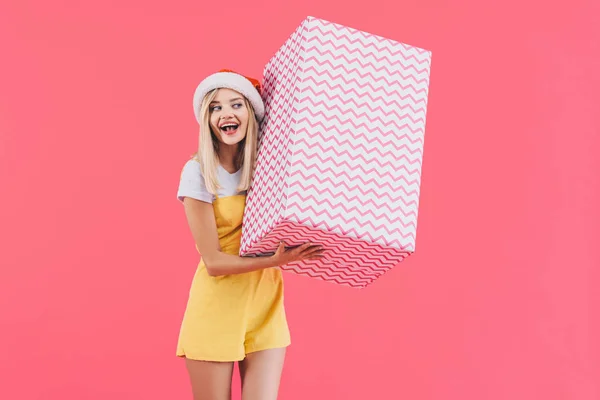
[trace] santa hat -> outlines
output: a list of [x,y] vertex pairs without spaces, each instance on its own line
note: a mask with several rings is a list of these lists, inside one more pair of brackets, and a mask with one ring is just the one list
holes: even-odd
[[261,95],[261,86],[259,81],[255,79],[247,77],[227,69],[223,69],[205,78],[197,87],[193,99],[193,106],[196,119],[200,124],[200,106],[206,94],[211,91],[218,88],[226,88],[231,89],[240,93],[249,100],[254,109],[256,117],[259,122],[264,118],[264,104]]

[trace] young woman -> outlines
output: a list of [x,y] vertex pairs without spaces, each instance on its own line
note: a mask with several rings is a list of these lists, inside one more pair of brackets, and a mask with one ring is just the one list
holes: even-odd
[[256,156],[259,124],[264,115],[264,106],[261,96],[259,82],[228,70],[222,70],[205,78],[196,89],[193,101],[194,111],[200,126],[198,153],[183,167],[177,197],[183,203],[188,223],[197,248],[202,257],[192,282],[188,302],[181,327],[176,355],[185,358],[195,400],[229,400],[231,395],[231,381],[234,362],[239,362],[243,400],[268,400],[277,398],[286,348],[291,342],[284,308],[282,274],[278,266],[299,260],[320,258],[324,255],[321,247],[307,243],[294,249],[286,249],[283,242],[271,257],[245,258],[239,256],[246,192],[250,185]]

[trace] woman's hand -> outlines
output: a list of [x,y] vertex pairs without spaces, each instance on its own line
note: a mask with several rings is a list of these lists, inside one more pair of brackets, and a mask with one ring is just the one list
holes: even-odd
[[285,243],[281,242],[272,258],[278,266],[284,265],[296,261],[319,259],[323,258],[324,251],[323,246],[310,243],[306,243],[298,247],[285,250]]

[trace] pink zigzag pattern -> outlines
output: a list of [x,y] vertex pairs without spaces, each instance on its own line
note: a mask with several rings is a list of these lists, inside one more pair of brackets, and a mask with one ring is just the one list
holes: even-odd
[[[263,239],[262,243],[263,242],[264,243],[266,239]],[[305,240],[306,236],[302,237],[304,238],[305,241],[306,239]],[[320,238],[321,241],[324,241],[322,240],[324,239]],[[322,232],[321,232],[322,234],[324,233]],[[275,246],[276,248],[276,243]],[[379,249],[378,251],[380,251]],[[271,226],[271,228],[272,228],[272,227]],[[276,230],[276,229],[275,228],[275,230]],[[330,233],[329,232],[329,234],[330,234]],[[253,241],[253,243],[254,243],[254,242]],[[359,241],[359,243],[360,243],[360,242]]]
[[[362,198],[357,195],[353,196],[348,196],[345,191],[335,192],[328,187],[323,188],[312,184],[305,185],[302,181],[297,180],[291,182],[290,186],[294,186],[298,185],[303,191],[307,192],[313,190],[322,195],[325,194],[330,194],[332,198],[336,199],[339,196],[343,197],[346,202],[350,202],[354,201],[367,208],[368,212],[369,213],[376,214],[370,209],[368,209],[371,206],[378,210],[383,208],[388,210],[390,213],[399,212],[407,218],[414,217],[415,215],[415,211],[405,212],[404,208],[398,207],[394,208],[387,203],[376,203],[373,199],[362,200]],[[317,178],[313,174],[309,179]],[[416,227],[414,221],[409,224]],[[307,199],[312,200],[312,197],[308,196]],[[364,193],[361,189],[359,193]],[[361,209],[357,209],[356,211],[361,211]],[[381,216],[374,215],[378,218]],[[352,207],[353,209],[358,207]],[[389,221],[393,222],[394,220]]]
[[[422,149],[420,148],[412,149],[405,144],[399,146],[392,140],[385,142],[381,141],[377,135],[372,140],[383,147],[392,147],[396,152],[401,153],[400,158],[406,158],[407,161],[412,164],[413,162],[421,165],[422,159]],[[336,130],[334,135],[326,137],[327,141],[333,142],[340,147],[346,145],[355,150],[363,150],[376,153],[380,157],[385,158],[389,157],[390,158],[397,157],[397,153],[395,153],[391,150],[384,152],[377,147],[367,148],[364,143],[359,146],[355,146],[353,141],[346,139],[340,140],[338,137],[338,131]],[[303,134],[312,139],[322,139],[327,131],[316,131],[317,133],[313,133],[305,127],[303,127],[297,130],[297,134]],[[355,140],[363,136],[354,135],[353,137]],[[406,151],[415,158],[409,158],[406,154]]]
[[[366,186],[372,184],[383,189],[388,187],[393,192],[397,190],[401,190],[407,198],[412,196],[418,197],[419,191],[414,189],[410,191],[406,190],[403,186],[394,186],[388,182],[383,183],[373,178],[366,180],[359,174],[353,175],[348,174],[347,176],[356,182],[357,181]],[[303,159],[298,159],[290,164],[295,167],[294,172],[301,173],[298,167],[302,167],[306,170],[310,170],[314,169],[323,174],[330,173],[338,177],[338,173],[331,167],[323,168],[318,165],[320,164],[307,164]],[[316,174],[310,174],[306,177],[317,179]],[[331,183],[330,179],[327,183]]]
[[[350,247],[344,249],[345,251],[337,253],[333,257],[329,257],[325,260],[308,260],[304,262],[295,264],[307,269],[314,269],[315,265],[321,268],[326,267],[332,274],[345,275],[352,275],[362,278],[371,279],[388,270],[384,267],[370,267],[365,268],[364,264],[369,265],[374,258],[381,264],[386,264],[387,256],[380,256],[375,253],[373,249],[364,249],[359,252]],[[295,232],[294,227],[287,227],[291,234],[279,235],[269,235],[269,239],[265,239],[261,244],[263,248],[277,247],[277,243],[274,239],[275,237],[288,243],[303,243],[306,239],[299,241],[293,240],[299,235],[291,235]],[[323,243],[329,247],[340,246],[344,247],[344,243],[334,242],[325,239],[319,238],[319,243]],[[352,267],[357,264],[362,264],[362,268],[358,268]],[[265,253],[262,251],[257,251],[258,254]]]
[[[368,34],[365,32],[338,24],[333,23],[322,19],[318,21],[324,26],[333,26],[335,30],[348,31],[352,35],[357,35],[361,36],[366,40],[373,39],[387,46],[394,46],[399,45],[407,51],[414,50],[421,54],[429,54],[431,53],[427,50],[412,46],[409,46],[405,44],[400,42],[396,42],[386,38],[381,37],[376,35]],[[311,22],[317,19],[313,17],[309,17],[308,20]]]
[[[333,111],[334,112],[339,111],[348,113],[353,114],[355,118],[369,118],[371,122],[380,122],[383,124],[388,124],[390,123],[395,124],[395,120],[386,120],[378,116],[371,116],[371,118],[367,112],[358,113],[351,108],[345,110],[339,105],[335,103],[330,106],[322,100],[318,102],[311,101],[311,106],[315,107],[321,105],[329,111]],[[383,107],[378,107],[376,111],[380,111],[388,116],[391,114],[396,115],[401,120],[408,118],[412,123],[416,124],[420,123],[424,125],[425,121],[422,117],[415,120],[409,113],[404,114],[400,114],[393,112],[386,113]],[[304,108],[297,111],[300,112],[304,111]]]
[[[308,86],[305,91],[310,91],[315,98],[318,96],[326,96],[331,102],[339,101],[343,103],[352,102],[357,109],[367,108],[373,112],[384,108],[382,106],[372,108],[369,102],[365,102],[359,103],[354,97],[344,98],[339,95],[335,95],[324,90],[316,91],[312,86]],[[410,104],[402,104],[394,100],[388,102],[381,96],[376,98],[372,98],[373,101],[378,102],[383,102],[388,107],[393,110],[392,106],[398,108],[403,111],[407,108],[415,114],[425,113],[425,108],[414,109]],[[385,114],[387,116],[394,114],[400,118],[401,114],[391,111]]]
[[353,241],[340,235],[329,232],[316,231],[312,228],[296,224],[289,221],[284,221],[263,238],[259,246],[255,246],[252,251],[245,254],[258,254],[274,251],[280,241],[284,240],[288,245],[305,243],[307,237],[313,237],[321,243],[325,244],[330,248],[339,248],[344,251],[330,252],[326,260],[320,261],[314,260],[284,265],[281,269],[336,283],[359,288],[365,287],[411,254],[410,252],[381,247],[381,245],[360,241]]
[[343,150],[339,151],[335,145],[326,146],[320,142],[310,143],[303,137],[299,137],[296,142],[298,146],[303,145],[307,148],[313,148],[325,154],[334,154],[339,157],[346,156],[353,161],[363,160],[366,164],[376,163],[380,167],[384,167],[388,166],[392,168],[397,167],[397,161],[405,160],[411,167],[415,165],[417,166],[410,170],[405,163],[395,170],[403,169],[410,175],[415,174],[419,175],[420,173],[421,159],[412,160],[404,154],[396,155],[391,160],[383,158],[386,162],[382,162],[382,159],[377,157],[366,157],[369,153],[368,149],[363,145],[351,146],[355,153],[352,153],[348,150]]
[[[321,46],[331,45],[336,51],[329,50],[325,50],[325,52],[320,54],[346,55],[342,50],[345,50],[347,54],[352,55],[356,53],[365,58],[371,56],[380,64],[388,64],[393,66],[397,65],[405,71],[409,71],[412,67],[417,74],[422,74],[427,72],[429,67],[429,61],[424,61],[427,65],[425,68],[419,69],[411,62],[405,59],[402,51],[395,53],[399,55],[406,61],[409,62],[408,66],[400,61],[395,61],[389,57],[384,55],[382,57],[378,57],[373,53],[366,52],[366,53],[361,52],[360,48],[353,49],[342,43],[340,45],[336,45],[332,40],[326,40],[322,41],[318,36],[314,36],[306,40],[306,45],[314,41],[319,43],[315,46],[311,46],[311,48],[324,48]],[[363,68],[368,65],[375,67],[377,63],[369,62],[365,65],[361,64]],[[417,65],[421,65],[421,63],[417,63]],[[369,45],[373,45],[371,42]],[[354,58],[358,60],[358,57]],[[338,38],[333,34],[334,37]]]
[[[361,45],[365,50],[372,46],[378,51],[386,51],[390,53],[392,57],[398,56],[398,55],[408,62],[410,62],[410,58],[413,58],[420,66],[423,62],[429,67],[430,62],[428,57],[420,61],[416,56],[412,55],[406,56],[405,51],[408,49],[405,47],[401,50],[394,52],[387,46],[381,48],[377,48],[374,43],[370,42],[365,43],[365,42],[359,39],[351,39],[346,35],[337,36],[334,31],[324,31],[317,25],[307,30],[310,32],[318,31],[321,35],[326,36],[330,35],[340,42],[346,41],[350,44],[353,45],[357,43]],[[375,54],[372,52],[367,52],[365,53],[358,53],[363,56]],[[347,48],[349,47],[344,45],[340,46],[333,46],[338,50],[343,47]],[[418,73],[427,72],[427,67],[422,70],[417,70]],[[374,36],[365,36],[364,39],[372,39]],[[319,44],[324,45],[324,42]]]
[[[264,124],[264,133],[261,137],[261,146],[267,148],[272,145],[279,149],[275,158],[277,165],[281,159],[285,163],[290,153],[287,149],[289,145],[289,138],[283,138],[279,139],[269,127],[269,117],[272,113],[275,119],[285,121],[283,129],[288,130],[292,120],[291,115],[290,99],[283,97],[283,106],[277,99],[272,103],[269,88],[278,77],[269,73],[268,67],[265,67],[265,103],[267,111]],[[294,58],[300,48],[302,31],[306,28],[303,23],[286,42],[284,57],[287,61],[283,68],[277,68],[278,74],[284,78],[280,83],[287,87],[296,87],[300,80],[297,74],[299,67],[298,62],[288,62]],[[284,208],[281,199],[277,202],[278,196],[269,196],[271,200],[269,206],[271,212],[259,214],[268,214],[264,223],[267,227],[274,224],[279,220]],[[278,170],[285,173],[278,174],[275,180],[278,184],[271,190],[277,193],[282,193],[285,185],[285,175],[288,169],[280,165]],[[262,162],[265,158],[269,161],[270,151],[261,159],[259,151],[259,158],[257,162],[257,177],[263,176],[259,171],[267,171],[272,167],[269,162]],[[248,191],[249,209],[251,213],[255,208],[251,199],[255,197],[260,198],[266,195],[265,190],[259,190],[255,193],[252,189]],[[257,184],[252,187],[264,188],[264,185]],[[274,113],[269,109],[274,106]],[[292,53],[288,58],[288,52]],[[275,57],[279,58],[280,53]]]
[[[310,75],[305,78],[305,82],[312,81],[315,85],[319,86],[324,85],[330,90],[340,89],[344,94],[364,97],[364,96],[368,97],[375,102],[376,97],[374,97],[368,92],[359,92],[352,88],[346,90],[341,84],[337,84],[333,85],[326,79],[318,81],[314,76]],[[388,92],[385,88],[374,89],[372,85],[368,84],[359,85],[361,89],[365,89],[365,87],[370,86],[375,93],[380,92],[384,92],[388,96],[399,98],[403,100],[410,99],[416,104],[423,102],[425,107],[427,103],[427,98],[425,97],[418,99],[414,97],[409,93],[403,96],[397,92],[392,91]]]
[[[333,146],[325,147],[318,143],[311,144],[301,137],[295,143],[298,147],[298,153],[305,149],[315,150],[315,153],[303,153],[307,155],[312,154],[308,159],[315,157],[324,162],[330,161],[337,166],[352,166],[348,160],[356,162],[363,161],[367,166],[383,168],[389,167],[397,172],[404,170],[407,176],[415,175],[420,176],[420,163],[414,161],[415,167],[411,161],[408,165],[415,168],[409,169],[406,163],[402,163],[398,169],[398,162],[403,159],[410,160],[404,155],[383,163],[376,157],[368,158],[363,155],[353,157],[353,154],[347,150],[339,151]],[[326,159],[322,159],[319,154],[327,154],[330,156]],[[347,176],[345,171],[338,174],[336,177]],[[356,167],[364,170],[362,164],[358,164]],[[335,159],[334,155],[340,157]],[[349,156],[344,158],[341,156]],[[388,172],[387,174],[393,175]]]
[[[281,239],[290,244],[311,240],[326,244],[331,255],[328,260],[290,264],[281,268],[302,275],[352,287],[366,287],[411,254],[414,248],[429,76],[430,52],[309,17],[295,31],[265,66],[263,91],[266,113],[259,137],[259,151],[253,183],[248,192],[241,251],[242,255],[272,251]],[[386,199],[381,205],[375,199]],[[323,33],[322,39],[312,37]],[[389,87],[399,88],[391,93]]]
[[[368,72],[361,73],[359,69],[353,68],[347,68],[344,64],[336,65],[327,59],[323,60],[319,60],[314,56],[305,59],[305,62],[314,61],[319,66],[325,68],[328,64],[333,70],[342,69],[345,73],[349,75],[354,73],[362,79],[367,78],[373,78],[372,74]],[[428,92],[428,87],[425,86],[421,88],[416,87],[412,84],[404,85],[398,80],[389,80],[384,76],[382,76],[377,78],[378,83],[382,81],[391,86],[398,86],[403,90],[412,89],[417,95],[422,92],[426,96]],[[323,75],[324,72],[328,74],[331,79],[337,79],[340,75],[332,75],[327,68],[321,72],[313,66],[311,65],[304,70],[307,72],[314,72],[318,75]],[[393,76],[399,72],[391,73],[387,76]],[[384,67],[380,67],[379,71],[387,69]],[[358,60],[357,62],[362,65]],[[350,84],[350,81],[346,82]],[[367,66],[366,64],[363,68]],[[400,75],[404,78],[406,77]]]
[[[365,222],[361,222],[358,218],[353,217],[347,219],[338,214],[333,215],[324,210],[316,212],[316,210],[309,207],[301,207],[298,203],[290,202],[288,209],[297,208],[302,214],[307,214],[309,211],[319,217],[327,215],[331,221],[330,223],[308,217],[301,218],[295,214],[287,219],[297,222],[301,224],[308,225],[334,232],[338,232],[351,237],[369,240],[378,243],[382,243],[388,246],[403,247],[403,243],[398,239],[389,240],[388,236],[398,236],[406,240],[415,239],[415,234],[411,232],[405,235],[401,229],[388,229],[384,226],[377,226],[369,221]],[[386,235],[382,234],[378,236],[373,235],[369,232],[362,232],[354,228],[346,228],[350,223],[363,224],[369,226],[375,231],[384,231]],[[331,222],[336,218],[341,219],[345,224]]]
[[335,253],[335,261],[345,261],[337,265],[333,265],[333,268],[340,271],[345,270],[360,271],[370,275],[370,271],[381,272],[387,269],[379,265],[374,264],[369,267],[367,271],[362,268],[353,268],[352,264],[344,265],[344,262],[351,262],[357,260],[361,262],[369,262],[372,257],[377,257],[383,262],[387,258],[386,254],[405,255],[411,254],[409,252],[383,247],[381,245],[362,241],[351,240],[347,237],[336,233],[322,231],[295,223],[291,221],[283,221],[261,240],[261,245],[257,247],[251,254],[262,253],[275,250],[281,240],[285,241],[287,245],[294,244],[300,245],[306,242],[306,236],[318,238],[319,242],[329,245],[334,245],[344,247],[346,251]]
[[[312,154],[308,153],[304,148],[298,148],[293,155],[298,158],[300,163],[308,168],[308,164],[304,163],[303,160],[309,161],[315,159],[319,160],[319,161],[324,164],[330,163],[340,170],[336,172],[331,168],[330,171],[338,176],[342,174],[349,176],[349,171],[339,167],[346,167],[352,170],[358,169],[365,175],[374,175],[383,178],[387,177],[394,181],[404,180],[409,186],[414,185],[419,186],[419,179],[414,179],[409,181],[404,175],[394,176],[391,172],[387,172],[382,173],[375,168],[366,169],[361,165],[353,165],[345,161],[336,160],[334,157],[327,157],[323,158],[320,154],[316,153]],[[304,160],[297,156],[305,156]],[[406,167],[402,166],[405,170]]]
[[[382,220],[382,215],[377,215],[373,209],[366,208],[362,209],[356,206],[348,207],[343,202],[336,202],[332,201],[327,198],[319,201],[311,195],[307,196],[302,196],[299,191],[295,191],[293,195],[292,194],[293,200],[296,204],[308,204],[313,203],[308,209],[312,211],[313,210],[312,206],[315,204],[322,206],[326,205],[332,207],[329,209],[337,213],[327,211],[327,207],[322,209],[326,210],[321,214],[325,213],[332,219],[340,218],[346,222],[348,221],[344,216],[340,209],[344,212],[349,214],[357,211],[361,216],[371,215],[377,220]],[[413,222],[405,223],[402,218],[398,217],[394,218],[388,217],[386,213],[382,213],[384,218],[386,219],[385,224],[400,225],[404,228],[412,228],[416,229],[416,224]],[[388,205],[388,207],[392,213],[401,213],[405,216],[407,216],[400,207],[393,208]],[[381,206],[370,199],[367,203],[361,203],[362,206],[372,204],[377,208]],[[384,225],[372,225],[378,228],[384,228]],[[303,203],[298,202],[296,198],[301,199]],[[318,191],[321,195],[324,192]],[[317,186],[310,185],[314,188]]]
[[[382,136],[386,138],[391,136],[393,140],[398,140],[406,139],[415,145],[422,145],[424,141],[421,135],[414,138],[406,134],[399,135],[397,131],[391,130],[386,132],[379,131],[380,136]],[[296,122],[297,125],[304,123],[308,124],[311,128],[315,129],[315,131],[319,128],[326,130],[332,129],[327,126],[321,121],[313,121],[307,117],[303,117]],[[350,129],[342,130],[337,129],[338,134],[343,135],[351,135]],[[313,117],[316,115],[312,115]]]
[[[351,248],[347,248],[342,252],[336,253],[336,256],[331,259],[320,261],[310,260],[286,265],[284,269],[288,268],[293,265],[298,266],[297,269],[306,270],[317,272],[322,269],[327,270],[329,276],[335,275],[343,277],[349,276],[353,276],[359,279],[363,279],[372,280],[386,271],[402,259],[400,254],[391,264],[388,260],[389,255],[383,256],[377,256],[373,250],[365,251],[354,253]],[[369,265],[374,259],[378,261],[379,268],[366,267],[365,264]],[[353,269],[349,267],[355,265],[358,263],[362,264],[362,269]],[[332,245],[326,241],[320,240],[319,243],[325,243]],[[290,239],[281,237],[286,243]],[[350,257],[346,254],[354,254]]]
[[[325,193],[329,193],[334,197],[338,195],[342,196],[348,201],[361,201],[358,194],[367,197],[371,194],[383,199],[385,197],[389,198],[391,203],[401,202],[407,208],[412,210],[407,213],[403,209],[402,211],[405,216],[413,216],[416,220],[416,211],[413,210],[412,207],[416,208],[418,205],[417,201],[413,200],[409,202],[406,201],[404,194],[397,197],[393,197],[387,192],[379,192],[372,189],[365,190],[359,185],[350,186],[346,181],[342,181],[338,184],[346,188],[350,193],[358,192],[357,195],[351,197],[347,195],[345,191],[341,191],[338,193],[334,192],[328,185],[331,185],[332,181],[328,178],[320,179],[318,174],[305,174],[301,169],[297,169],[289,175],[292,185],[299,185],[305,192],[316,187],[312,184],[306,185],[302,184],[302,180],[315,180],[321,185],[319,188],[322,194]],[[297,175],[303,179],[297,179]]]
[[[371,131],[374,127],[369,125],[365,122],[358,124],[351,118],[344,120],[342,120],[338,115],[334,114],[330,116],[329,120],[334,119],[338,121],[339,123],[344,125],[348,124],[357,129],[363,128],[367,131]],[[414,134],[419,134],[423,135],[424,131],[424,127],[420,127],[417,129],[413,129],[413,127],[407,123],[400,125],[399,122],[393,121],[392,124],[400,130],[405,129],[405,128],[409,130]],[[316,119],[317,123],[320,122],[319,117],[323,117],[325,115],[321,112],[313,112],[309,107],[305,107],[300,109],[296,108],[292,109],[299,114],[308,113],[312,117]],[[378,132],[383,133],[383,131],[379,128],[375,128]],[[310,123],[311,127],[312,126],[317,124]]]

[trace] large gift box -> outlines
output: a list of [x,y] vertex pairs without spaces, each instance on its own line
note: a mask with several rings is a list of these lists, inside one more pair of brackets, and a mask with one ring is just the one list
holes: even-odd
[[326,259],[290,263],[281,269],[353,287],[365,287],[415,251],[415,244],[431,52],[324,20],[308,16],[264,67],[263,97],[266,105],[253,184],[248,192],[240,254],[246,256],[273,254],[281,240],[292,247],[309,241],[326,245]]

